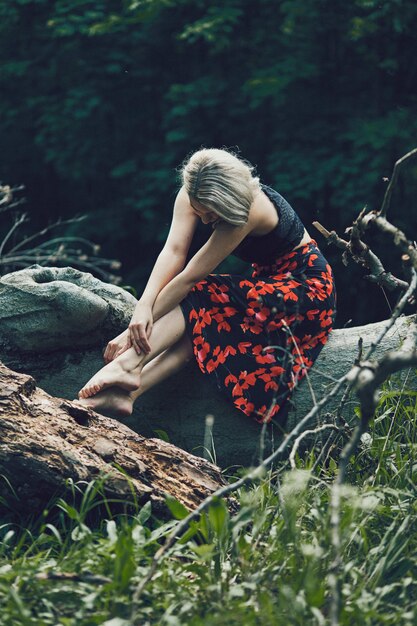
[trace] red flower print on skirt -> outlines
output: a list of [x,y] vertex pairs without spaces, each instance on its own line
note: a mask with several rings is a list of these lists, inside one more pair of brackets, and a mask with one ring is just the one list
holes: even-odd
[[193,339],[193,347],[194,353],[197,359],[200,369],[206,358],[210,350],[210,344],[204,340],[204,338],[200,335],[199,335]]
[[180,304],[186,323],[186,330],[193,343],[194,354],[199,367],[205,375],[214,377],[218,386],[237,409],[261,423],[273,420],[281,423],[285,418],[293,389],[312,366],[327,340],[333,324],[336,296],[331,268],[314,241],[277,259],[269,265],[253,265],[252,279],[242,276],[212,274],[195,286]]
[[232,392],[232,396],[238,396],[243,395],[243,391],[254,385],[256,382],[256,377],[255,373],[249,373],[245,371],[239,373],[241,374],[237,377],[231,374],[225,378],[225,384],[227,385],[230,383],[235,383]]
[[219,303],[227,303],[231,301],[227,293],[230,289],[225,285],[217,285],[212,283],[208,287],[208,291],[211,293],[210,298],[212,302]]
[[242,411],[247,415],[249,416],[253,414],[255,410],[255,406],[254,403],[250,402],[246,399],[242,397],[240,397],[234,400],[234,402],[235,406]]
[[[246,296],[248,300],[253,300],[251,299],[257,300],[261,296],[268,294],[273,294],[275,290],[274,286],[267,283],[263,281],[257,281],[256,283],[252,283],[252,287],[248,290]],[[247,281],[242,281],[242,283],[249,282]]]
[[217,308],[213,308],[210,312],[211,316],[217,323],[217,328],[218,332],[224,330],[230,333],[231,328],[230,324],[226,319],[233,316],[237,313],[237,310],[231,307],[224,307],[221,311]]
[[244,332],[250,332],[255,334],[259,334],[263,332],[264,329],[262,324],[259,322],[254,318],[250,316],[245,316],[243,322],[240,326]]
[[332,325],[333,317],[333,310],[331,309],[329,310],[325,310],[321,312],[319,316],[320,322],[321,327],[324,328]]
[[261,364],[270,363],[275,363],[276,359],[274,355],[274,349],[269,347],[263,347],[261,343],[252,348],[252,353],[255,357],[256,362]]
[[254,317],[257,322],[263,323],[268,319],[271,314],[270,308],[264,306],[261,299],[254,301],[250,301],[246,310],[248,317]]
[[201,307],[198,312],[194,310],[191,311],[189,315],[189,320],[191,321],[195,319],[196,321],[194,325],[194,329],[193,332],[198,335],[206,325],[211,324],[211,314]]

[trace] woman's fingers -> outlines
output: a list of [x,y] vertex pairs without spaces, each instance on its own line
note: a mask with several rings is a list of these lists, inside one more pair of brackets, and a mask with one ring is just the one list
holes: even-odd
[[151,348],[148,340],[145,328],[143,324],[136,324],[129,327],[132,344],[137,353],[139,354],[142,352],[149,353]]
[[125,351],[131,346],[126,343],[126,345],[119,349],[115,354],[113,358],[114,359],[116,358],[125,352]]
[[147,354],[152,350],[148,339],[151,333],[153,320],[152,315],[152,311],[150,307],[146,305],[141,305],[138,303],[137,307],[136,307],[129,326],[129,333],[133,347],[138,354]]
[[114,356],[115,347],[112,341],[107,344],[103,357],[106,363],[111,361],[114,357],[113,354]]
[[130,333],[130,339],[132,347],[134,348],[137,354],[141,354],[141,348],[139,338],[139,334],[137,329],[133,327],[129,327]]
[[151,349],[145,329],[141,329],[140,336],[140,344],[143,349],[146,353],[149,353]]
[[112,361],[118,356],[131,347],[132,344],[130,339],[130,335],[128,330],[126,330],[117,337],[109,342],[104,350],[103,357],[106,363],[108,363]]
[[130,333],[127,337],[125,345],[119,350],[115,357],[115,358],[127,350],[132,347],[132,343],[130,335]]

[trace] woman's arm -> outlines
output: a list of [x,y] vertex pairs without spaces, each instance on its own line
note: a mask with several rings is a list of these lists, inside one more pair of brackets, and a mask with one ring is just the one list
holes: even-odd
[[173,216],[170,230],[165,244],[155,263],[147,284],[136,306],[129,325],[129,340],[138,352],[142,350],[149,353],[150,349],[148,338],[152,332],[153,318],[152,309],[159,293],[184,267],[186,258],[198,220],[191,208],[187,194],[182,187],[177,195],[174,206]]
[[234,226],[223,222],[219,223],[208,241],[194,256],[183,270],[170,281],[161,291],[155,301],[153,308],[153,317],[156,321],[180,303],[194,286],[214,270],[238,245],[251,231],[253,227],[249,220],[247,224],[240,226]]
[[191,210],[189,203],[188,196],[182,187],[177,195],[174,205],[173,216],[169,233],[165,244],[155,263],[145,288],[138,302],[152,307],[159,293],[166,284],[183,269],[188,251],[197,225],[198,219]]

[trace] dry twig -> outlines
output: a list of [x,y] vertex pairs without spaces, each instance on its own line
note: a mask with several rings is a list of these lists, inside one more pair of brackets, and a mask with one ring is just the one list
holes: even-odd
[[[40,240],[53,231],[64,226],[76,224],[84,220],[87,216],[81,216],[64,220],[60,220],[27,237],[23,237],[20,241],[9,247],[9,243],[21,226],[28,221],[27,214],[14,215],[14,222],[5,235],[0,243],[0,271],[11,271],[37,264],[42,265],[63,263],[96,273],[102,279],[117,285],[122,279],[113,272],[120,270],[120,261],[103,258],[96,256],[101,247],[82,237],[68,236],[59,236],[42,241]],[[12,188],[8,186],[0,186],[0,212],[14,208],[23,202],[23,199],[15,200],[15,193],[23,188],[21,187]]]
[[417,155],[417,147],[406,154],[402,157],[395,163],[392,175],[388,186],[386,190],[382,205],[379,213],[381,217],[385,217],[390,204],[392,192],[396,184],[400,170],[406,161],[416,155]]
[[338,428],[335,424],[327,423],[322,425],[315,429],[308,429],[304,431],[298,436],[293,445],[289,458],[290,464],[292,469],[296,469],[295,458],[299,446],[303,438],[311,434],[316,434],[325,430],[330,429],[336,432],[340,432],[340,428]]
[[408,285],[407,282],[394,276],[391,272],[386,271],[381,261],[364,242],[360,239],[360,234],[356,220],[351,229],[348,229],[351,237],[349,242],[339,237],[334,230],[330,232],[326,229],[317,221],[312,224],[326,237],[327,242],[335,245],[344,251],[343,259],[346,265],[347,261],[347,256],[351,256],[355,262],[371,272],[364,278],[370,281],[388,289],[393,290],[397,288],[406,289]]
[[11,210],[24,203],[26,199],[22,198],[15,199],[15,194],[18,192],[23,190],[25,188],[23,186],[15,187],[11,187],[8,185],[0,185],[0,213]]

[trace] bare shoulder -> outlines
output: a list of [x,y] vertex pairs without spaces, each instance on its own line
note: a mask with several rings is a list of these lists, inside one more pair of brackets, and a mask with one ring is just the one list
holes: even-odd
[[186,213],[193,214],[192,209],[189,197],[183,185],[179,190],[176,197],[174,205],[174,212]]
[[170,230],[165,245],[165,249],[167,249],[173,254],[186,255],[188,251],[197,223],[198,219],[194,214],[190,205],[188,195],[182,187],[178,192],[174,204],[173,215]]

